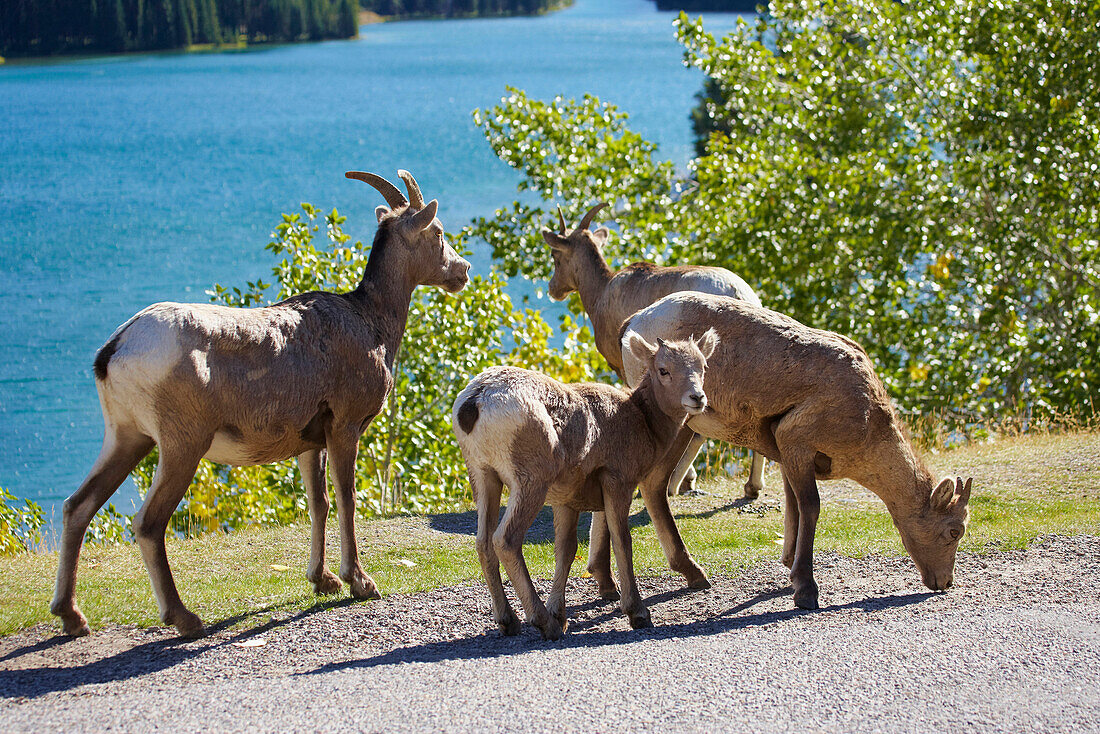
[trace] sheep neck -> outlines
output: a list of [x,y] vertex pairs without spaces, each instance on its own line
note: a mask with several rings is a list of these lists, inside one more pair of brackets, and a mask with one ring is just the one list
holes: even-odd
[[359,286],[349,295],[366,321],[370,324],[380,345],[384,348],[384,358],[387,368],[392,371],[397,352],[406,328],[412,295],[419,282],[409,273],[405,263],[399,261],[391,246],[371,255]]
[[895,427],[890,440],[881,441],[876,449],[872,449],[870,459],[860,463],[860,468],[852,472],[852,478],[869,489],[882,499],[893,517],[919,514],[927,508],[933,486],[933,477],[899,428]]
[[682,413],[676,416],[671,416],[662,409],[657,400],[654,386],[648,371],[638,386],[631,394],[629,400],[642,414],[652,437],[655,451],[651,461],[655,462],[661,458],[671,445],[686,419],[686,413]]
[[579,270],[577,289],[585,311],[594,319],[596,314],[600,313],[601,303],[614,274],[598,250],[593,249],[582,252],[582,261]]

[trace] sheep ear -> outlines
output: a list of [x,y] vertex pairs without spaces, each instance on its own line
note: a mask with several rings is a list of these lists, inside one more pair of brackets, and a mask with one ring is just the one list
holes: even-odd
[[971,478],[967,478],[964,483],[962,477],[957,477],[957,484],[955,493],[958,499],[957,501],[960,508],[966,505],[970,499],[973,479]]
[[606,227],[601,227],[591,233],[592,234],[597,244],[602,246],[608,241],[609,235],[609,229]]
[[941,511],[946,509],[953,496],[956,487],[955,483],[952,479],[948,478],[942,481],[932,492],[930,499],[930,504],[933,509]]
[[651,344],[636,332],[630,331],[626,336],[627,345],[630,351],[634,356],[648,365],[651,363],[658,349],[658,347]]
[[376,208],[375,213],[377,221],[380,223],[385,216],[391,211],[389,208],[383,205],[381,205]]
[[436,217],[438,206],[438,201],[434,199],[427,204],[409,220],[410,227],[419,232],[428,228]]
[[705,359],[709,359],[713,354],[719,343],[719,338],[717,333],[714,328],[710,328],[695,342]]
[[564,250],[568,245],[568,239],[560,234],[544,227],[541,231],[545,243],[555,250]]

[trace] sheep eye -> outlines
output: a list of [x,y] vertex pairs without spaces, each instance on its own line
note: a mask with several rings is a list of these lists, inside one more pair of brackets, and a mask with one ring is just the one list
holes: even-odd
[[659,375],[663,377],[668,377],[670,373],[665,369],[661,367],[658,371]]

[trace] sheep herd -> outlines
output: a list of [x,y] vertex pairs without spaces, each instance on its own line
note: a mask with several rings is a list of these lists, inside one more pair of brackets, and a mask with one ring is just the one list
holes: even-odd
[[[813,610],[819,603],[813,573],[813,541],[820,506],[817,479],[851,477],[882,498],[927,587],[939,590],[951,585],[957,545],[966,527],[971,480],[934,478],[915,452],[865,351],[855,342],[766,309],[744,281],[723,268],[636,263],[614,273],[601,255],[608,229],[589,229],[602,204],[590,209],[570,233],[559,208],[559,231],[542,230],[555,265],[549,291],[557,300],[576,290],[593,324],[597,348],[630,387],[629,392],[598,383],[564,384],[532,370],[495,366],[474,377],[457,396],[452,413],[454,431],[466,463],[478,511],[477,551],[492,599],[494,619],[504,634],[518,634],[521,624],[503,592],[502,563],[529,621],[551,640],[568,628],[563,591],[576,550],[579,512],[593,511],[588,566],[601,596],[618,599],[633,628],[652,626],[634,579],[627,517],[634,490],[639,488],[670,566],[694,589],[711,584],[682,541],[669,506],[668,491],[691,485],[694,455],[707,437],[750,448],[755,456],[745,495],[753,499],[763,486],[763,457],[780,464],[785,493],[783,562],[790,568],[795,605]],[[311,550],[307,576],[317,593],[334,593],[346,582],[356,598],[377,598],[378,588],[360,565],[354,526],[354,470],[359,438],[385,403],[414,288],[431,284],[456,294],[468,284],[469,264],[446,242],[435,199],[427,203],[411,173],[399,171],[408,195],[381,176],[360,171],[345,174],[375,188],[387,204],[376,209],[377,230],[361,282],[351,293],[309,292],[263,308],[244,309],[206,304],[155,303],[121,325],[96,354],[94,372],[105,424],[103,447],[94,467],[64,506],[57,582],[51,609],[71,636],[91,631],[73,596],[83,537],[93,516],[155,445],[161,453],[154,481],[132,525],[163,619],[185,637],[203,634],[203,622],[181,602],[165,553],[165,531],[202,458],[240,466],[298,458],[311,517]],[[556,566],[550,594],[544,606],[532,583],[521,551],[525,533],[545,503],[554,509]],[[325,565],[325,528],[329,512],[326,463],[337,505],[342,557],[337,575]],[[500,518],[502,487],[510,489],[507,508]],[[612,550],[619,573],[618,586],[609,571]]]

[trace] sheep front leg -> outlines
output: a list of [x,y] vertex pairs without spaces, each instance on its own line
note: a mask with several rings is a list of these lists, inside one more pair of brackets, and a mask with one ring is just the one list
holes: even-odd
[[759,451],[751,451],[751,461],[750,476],[744,486],[743,495],[745,499],[753,500],[758,498],[765,486],[763,477],[765,464],[765,457]]
[[326,455],[322,450],[311,450],[298,455],[298,463],[306,492],[311,525],[311,553],[306,577],[312,584],[316,594],[332,594],[337,592],[342,585],[340,579],[326,567],[325,559],[326,543],[325,532],[330,505],[325,478]]
[[553,505],[555,536],[555,573],[547,604],[548,613],[561,624],[563,632],[567,630],[568,624],[566,617],[565,594],[570,569],[577,552],[578,543],[577,534],[579,511],[563,505]]
[[711,584],[702,568],[692,559],[680,534],[670,509],[667,491],[670,476],[684,453],[694,434],[691,428],[684,427],[677,436],[672,446],[663,458],[643,481],[640,488],[644,502],[653,524],[656,534],[672,570],[684,575],[689,587],[695,589],[709,588]]
[[358,447],[358,430],[346,428],[343,432],[330,434],[327,439],[327,447],[336,500],[341,540],[341,553],[340,578],[347,582],[353,596],[359,599],[376,599],[381,598],[375,582],[363,571],[360,564],[354,525],[355,503],[355,463]]
[[608,478],[604,480],[603,491],[605,514],[610,531],[614,550],[621,592],[621,607],[634,629],[653,627],[649,611],[641,600],[633,570],[632,545],[628,519],[633,488],[617,480]]

